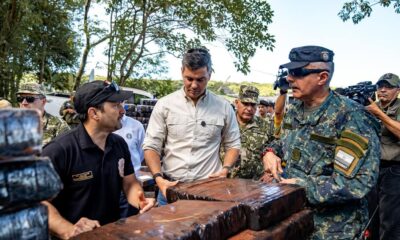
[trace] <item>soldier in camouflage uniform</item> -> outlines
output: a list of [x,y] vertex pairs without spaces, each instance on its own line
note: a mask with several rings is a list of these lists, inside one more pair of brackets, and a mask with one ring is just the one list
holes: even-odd
[[[368,211],[365,197],[377,181],[378,176],[380,151],[378,135],[379,125],[374,117],[364,110],[362,106],[357,103],[339,95],[329,89],[329,84],[334,70],[333,59],[334,53],[328,49],[316,46],[306,46],[292,49],[289,55],[290,62],[281,66],[289,70],[288,80],[291,86],[295,100],[290,107],[283,121],[281,139],[272,142],[264,151],[263,161],[266,172],[270,173],[271,177],[282,183],[297,184],[304,187],[309,205],[315,210],[314,221],[314,232],[310,239],[351,239],[361,233],[368,220]],[[281,158],[287,161],[286,172],[288,177],[284,179],[278,174],[282,172],[280,165]]]
[[241,147],[239,160],[236,163],[230,176],[258,180],[263,175],[264,171],[262,162],[260,158],[262,152],[267,143],[272,140],[271,124],[268,122],[255,115],[258,102],[259,91],[256,87],[242,85],[240,87],[239,98],[235,100],[236,116],[240,129]]
[[76,93],[72,92],[69,100],[64,102],[61,107],[59,111],[59,113],[62,117],[64,121],[68,124],[70,128],[73,128],[79,125],[80,121],[78,117],[78,115],[75,109],[73,101],[74,95]]
[[39,110],[42,115],[43,139],[43,146],[49,142],[58,135],[63,132],[69,130],[68,125],[62,120],[44,111],[44,107],[46,103],[46,97],[43,88],[40,84],[34,83],[26,83],[21,85],[19,90],[17,93],[17,100],[19,104],[20,108],[35,109]]

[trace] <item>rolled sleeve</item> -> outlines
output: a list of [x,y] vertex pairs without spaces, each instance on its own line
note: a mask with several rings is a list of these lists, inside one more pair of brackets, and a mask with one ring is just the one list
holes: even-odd
[[225,149],[227,150],[232,148],[236,149],[240,149],[241,146],[240,141],[240,132],[236,118],[235,113],[229,103],[228,106],[225,106],[227,116],[225,124],[225,127],[223,131],[222,138],[222,143]]
[[143,143],[143,150],[153,150],[157,152],[157,153],[161,155],[161,151],[165,140],[166,134],[166,124],[164,115],[163,110],[163,105],[161,101],[159,101],[155,106],[152,112],[149,122],[145,137]]

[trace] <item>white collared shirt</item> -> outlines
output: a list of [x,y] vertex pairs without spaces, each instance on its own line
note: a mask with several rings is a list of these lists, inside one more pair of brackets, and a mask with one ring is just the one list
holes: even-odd
[[197,105],[188,97],[186,96],[183,87],[181,89],[162,98],[158,101],[152,113],[147,130],[143,146],[144,150],[150,149],[156,151],[160,156],[164,145],[164,154],[162,172],[175,179],[185,182],[207,178],[211,174],[220,171],[222,167],[219,157],[219,150],[221,145],[227,150],[233,148],[240,149],[240,133],[233,109],[229,102],[209,91],[198,100]]

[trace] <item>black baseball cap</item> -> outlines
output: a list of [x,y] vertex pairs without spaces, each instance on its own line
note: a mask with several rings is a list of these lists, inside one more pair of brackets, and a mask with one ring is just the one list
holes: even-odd
[[260,100],[259,104],[267,107],[269,106],[274,107],[274,103],[272,101]]
[[110,102],[121,102],[128,99],[132,96],[132,92],[120,90],[119,86],[114,82],[114,81],[110,83],[105,81],[96,80],[98,81],[89,82],[84,84],[77,89],[74,99],[74,105],[77,112],[82,114],[87,112],[88,108],[91,107],[97,106],[102,103],[107,101]]
[[312,62],[333,62],[333,60],[334,52],[326,48],[318,46],[305,46],[301,47],[294,48],[290,51],[289,56],[290,62],[282,65],[281,64],[280,68],[286,68],[290,70],[291,69],[301,68],[307,65]]

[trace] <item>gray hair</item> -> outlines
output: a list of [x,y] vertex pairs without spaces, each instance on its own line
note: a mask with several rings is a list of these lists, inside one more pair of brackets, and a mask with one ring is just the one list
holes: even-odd
[[211,73],[212,69],[212,65],[211,56],[207,49],[203,48],[192,48],[187,51],[184,55],[182,61],[182,68],[188,67],[191,70],[197,70],[204,67],[207,67],[208,72]]

